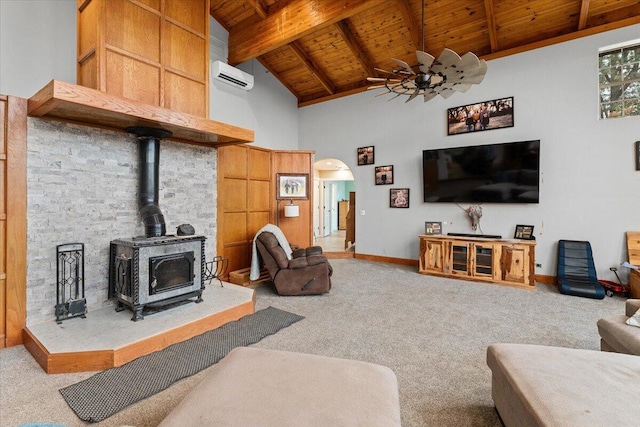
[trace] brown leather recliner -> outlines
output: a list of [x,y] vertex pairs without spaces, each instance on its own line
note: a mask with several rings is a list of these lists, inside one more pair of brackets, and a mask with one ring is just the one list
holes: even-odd
[[269,232],[261,232],[256,239],[256,245],[263,262],[267,269],[279,295],[299,295],[320,294],[329,292],[331,284],[332,267],[322,252],[322,247],[314,246],[304,249],[297,249],[293,251],[291,260],[288,259],[284,250],[273,233]]

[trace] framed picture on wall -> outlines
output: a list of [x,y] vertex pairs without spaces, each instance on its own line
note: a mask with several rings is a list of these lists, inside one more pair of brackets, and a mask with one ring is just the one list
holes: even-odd
[[514,127],[514,97],[508,97],[472,104],[447,109],[448,131],[448,135],[452,135],[504,128]]
[[635,157],[636,171],[640,171],[640,141],[636,141],[635,144]]
[[390,208],[409,208],[409,188],[400,188],[396,189],[390,189]]
[[369,146],[367,147],[361,147],[357,148],[357,166],[366,165],[370,165],[374,164],[374,146]]
[[309,199],[309,174],[282,173],[278,173],[276,181],[277,183],[277,200],[288,199]]
[[438,235],[442,234],[442,222],[438,222],[429,221],[425,222],[425,234],[428,235]]
[[393,165],[388,165],[386,166],[381,166],[375,167],[375,185],[388,185],[393,184]]

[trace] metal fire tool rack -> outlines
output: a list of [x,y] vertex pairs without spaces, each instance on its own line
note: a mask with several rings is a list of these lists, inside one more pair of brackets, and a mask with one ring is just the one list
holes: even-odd
[[221,256],[215,256],[211,262],[205,262],[205,270],[203,280],[203,282],[207,282],[209,285],[211,281],[215,279],[219,280],[221,288],[223,287],[222,278],[227,272],[229,259]]
[[56,291],[57,303],[55,307],[56,317],[56,321],[59,325],[64,320],[75,317],[86,318],[86,304],[84,284],[84,243],[69,243],[56,246],[57,270],[57,287]]

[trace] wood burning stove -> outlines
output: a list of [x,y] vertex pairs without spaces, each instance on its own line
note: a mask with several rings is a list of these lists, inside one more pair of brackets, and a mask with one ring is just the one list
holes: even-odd
[[113,240],[110,245],[109,297],[117,300],[117,312],[127,307],[133,311],[132,321],[143,320],[143,310],[147,307],[157,307],[191,299],[196,303],[202,301],[202,292],[204,288],[204,272],[205,268],[204,243],[206,238],[202,236],[163,236],[159,237],[144,237]]

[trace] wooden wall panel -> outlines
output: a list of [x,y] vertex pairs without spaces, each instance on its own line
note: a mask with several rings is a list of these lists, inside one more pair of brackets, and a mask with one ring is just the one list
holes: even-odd
[[156,106],[160,106],[160,97],[157,89],[160,83],[160,68],[155,66],[115,52],[107,49],[106,58],[106,73],[112,77],[106,82],[106,92],[118,96]]
[[255,181],[251,180],[249,183],[249,189],[248,193],[250,196],[247,201],[249,211],[256,211],[269,212],[271,204],[271,193],[270,189],[271,185],[271,181]]
[[248,185],[246,180],[235,178],[226,178],[223,182],[221,188],[223,196],[218,198],[218,203],[222,205],[225,213],[230,212],[243,212],[247,210],[247,193]]
[[[164,72],[164,107],[169,109],[202,117],[207,117],[208,103],[208,97],[205,93],[205,87],[206,85],[167,71]],[[206,102],[207,108],[204,107]]]
[[225,242],[234,243],[234,244],[246,242],[247,232],[247,212],[232,212],[224,214],[224,227],[219,235]]
[[165,0],[165,7],[164,12],[167,17],[198,33],[205,34],[208,22],[208,15],[209,11],[204,2],[177,0]]
[[109,0],[109,4],[106,10],[106,17],[108,25],[106,27],[106,38],[107,44],[137,56],[145,58],[156,63],[160,64],[160,33],[161,17],[158,12],[148,10],[134,3],[124,0]]
[[22,331],[26,323],[26,228],[27,206],[27,100],[10,96],[0,96],[0,139],[2,148],[0,155],[2,182],[0,186],[0,198],[3,202],[0,212],[0,286],[0,346],[7,347],[22,343]]
[[249,178],[253,180],[260,180],[271,181],[271,174],[270,159],[271,155],[269,151],[253,150],[249,150],[249,163],[251,167],[248,172],[249,174]]
[[192,33],[169,22],[165,22],[163,34],[163,63],[167,66],[179,71],[187,75],[200,82],[206,81],[206,63],[208,59],[198,53],[208,50],[208,41]]
[[218,230],[217,254],[229,259],[229,272],[250,267],[253,238],[258,230],[271,221],[272,215],[273,197],[271,175],[271,151],[261,148],[244,145],[233,145],[218,148]]
[[273,190],[275,193],[275,177],[277,173],[289,173],[308,174],[309,194],[309,199],[305,200],[296,200],[293,202],[299,206],[300,217],[294,218],[284,218],[284,207],[286,203],[282,202],[277,205],[278,209],[276,214],[279,216],[279,225],[285,235],[290,243],[296,244],[301,247],[307,247],[313,245],[313,213],[312,209],[313,193],[313,151],[275,151],[273,154]]
[[246,179],[248,168],[247,147],[243,145],[231,145],[223,147],[218,150],[218,176],[226,178],[235,178]]

